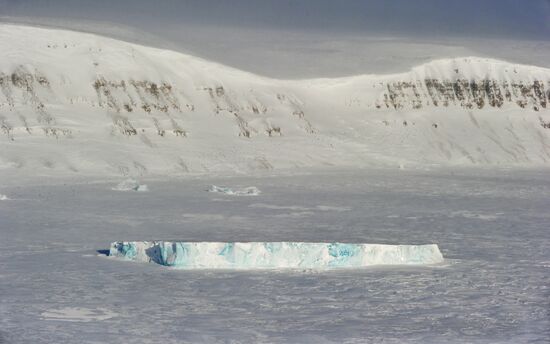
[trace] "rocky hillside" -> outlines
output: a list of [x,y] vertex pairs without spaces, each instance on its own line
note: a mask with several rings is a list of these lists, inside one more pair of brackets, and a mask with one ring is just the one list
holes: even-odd
[[[546,109],[550,98],[549,80],[546,74],[530,75],[529,70],[522,66],[516,66],[495,61],[484,61],[480,59],[457,59],[452,65],[448,66],[455,74],[450,77],[438,77],[436,73],[423,78],[419,75],[413,74],[409,80],[389,82],[385,84],[387,91],[383,93],[382,103],[379,101],[378,106],[396,109],[418,109],[431,106],[440,107],[458,106],[465,109],[501,108],[506,104],[511,103],[521,108],[530,108],[537,111]],[[467,64],[472,64],[476,67],[480,67],[487,71],[486,75],[472,76],[467,70],[473,68]],[[491,70],[496,67],[499,71],[491,73]]]
[[318,166],[342,166],[446,164],[546,164],[550,162],[550,70],[541,68],[472,57],[434,61],[401,74],[387,75],[368,75],[336,79],[289,81],[268,79],[179,53],[145,47],[82,33],[9,25],[0,25],[0,171],[24,169],[31,171],[108,174],[186,173],[190,172],[231,171]]

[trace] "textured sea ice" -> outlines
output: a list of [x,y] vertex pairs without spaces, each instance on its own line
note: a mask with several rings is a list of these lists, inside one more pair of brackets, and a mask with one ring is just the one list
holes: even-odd
[[436,244],[422,245],[389,245],[367,244],[333,243],[275,242],[253,242],[247,243],[237,242],[233,243],[215,242],[145,242],[112,242],[110,249],[110,256],[119,257],[134,261],[152,262],[163,265],[187,269],[269,269],[292,268],[322,269],[343,268],[356,268],[377,265],[412,265],[435,264],[443,262],[443,257]]
[[133,191],[144,192],[148,191],[148,189],[147,185],[140,184],[137,180],[130,178],[121,182],[116,186],[112,188],[112,190],[119,191]]
[[211,185],[208,189],[207,192],[222,193],[227,195],[238,196],[258,196],[261,192],[259,189],[253,186],[245,188],[239,189],[233,189],[226,187],[220,187],[215,185]]

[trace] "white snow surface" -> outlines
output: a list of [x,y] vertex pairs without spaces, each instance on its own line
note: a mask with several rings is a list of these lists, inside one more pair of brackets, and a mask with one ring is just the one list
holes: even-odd
[[142,262],[152,262],[163,265],[186,269],[240,269],[244,270],[257,269],[317,269],[358,268],[376,265],[418,265],[443,263],[443,257],[437,245],[385,245],[342,243],[271,242],[115,242],[111,244],[109,255]]
[[[478,57],[452,57],[432,61],[397,74],[357,76],[331,79],[281,80],[259,76],[181,53],[142,46],[84,33],[6,24],[0,26],[0,171],[38,171],[42,174],[120,175],[131,176],[226,172],[247,173],[280,169],[335,166],[346,167],[384,166],[413,168],[427,164],[448,165],[547,165],[550,161],[550,118],[549,93],[550,69]],[[466,87],[477,99],[464,99],[459,85]],[[484,96],[489,91],[494,97]]]

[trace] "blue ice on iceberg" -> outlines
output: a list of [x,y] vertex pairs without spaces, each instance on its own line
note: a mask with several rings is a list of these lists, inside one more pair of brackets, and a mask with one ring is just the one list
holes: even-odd
[[312,269],[355,268],[377,265],[414,265],[435,264],[443,262],[443,257],[436,244],[420,245],[393,245],[337,243],[277,242],[180,242],[158,241],[144,241],[140,242],[112,242],[110,249],[110,256],[122,258],[129,260],[148,262],[185,269],[281,269],[285,268]]

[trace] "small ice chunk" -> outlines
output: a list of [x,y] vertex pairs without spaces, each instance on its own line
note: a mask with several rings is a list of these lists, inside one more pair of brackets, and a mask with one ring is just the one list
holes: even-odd
[[112,242],[109,255],[135,261],[152,262],[162,265],[186,269],[280,269],[284,268],[295,269],[314,269],[357,268],[376,265],[422,265],[443,263],[443,257],[436,244],[420,245],[391,245],[369,244],[285,242],[170,242],[158,241],[146,242]]
[[208,188],[207,192],[222,193],[227,195],[236,196],[258,196],[261,192],[259,189],[253,186],[240,189],[232,189],[227,187],[212,185]]
[[146,185],[139,185],[135,191],[141,192],[145,192],[149,191],[148,188],[148,186]]
[[65,308],[48,310],[41,313],[42,317],[46,320],[64,321],[71,322],[83,322],[100,321],[109,319],[117,316],[117,314],[109,310],[101,308],[95,309],[84,308],[76,307],[67,307]]
[[144,192],[149,191],[147,185],[143,185],[138,182],[137,180],[130,178],[121,182],[116,186],[112,188],[112,190],[119,191],[133,191]]
[[5,201],[10,199],[5,195],[1,194],[0,194],[0,201]]

